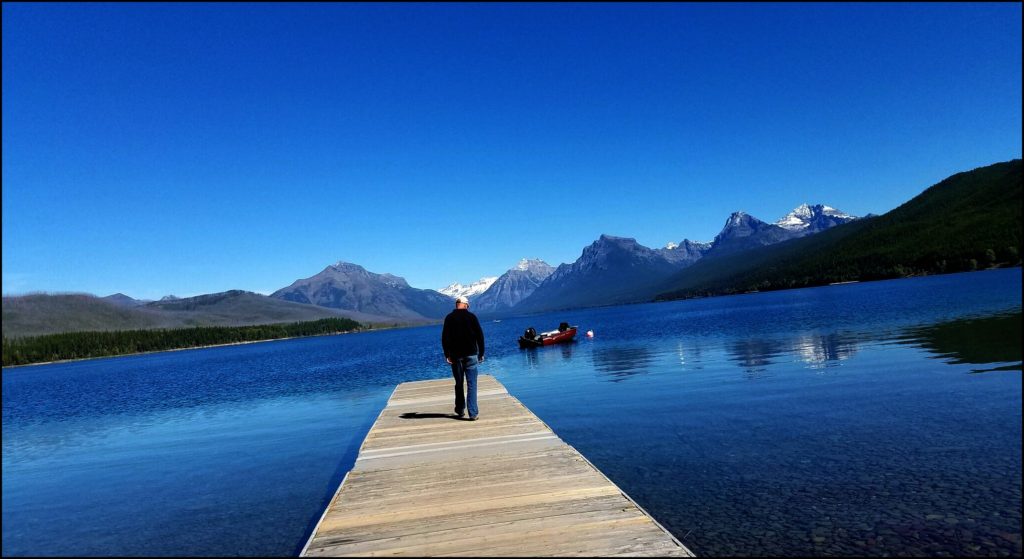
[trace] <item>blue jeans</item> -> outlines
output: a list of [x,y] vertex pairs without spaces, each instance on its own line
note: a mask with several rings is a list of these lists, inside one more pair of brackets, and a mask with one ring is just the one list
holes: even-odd
[[[460,414],[465,410],[468,398],[468,412],[471,417],[477,416],[479,412],[477,401],[477,384],[478,372],[477,368],[478,360],[474,355],[460,358],[452,358],[452,371],[455,381],[455,413]],[[465,379],[468,396],[464,395],[463,379]]]

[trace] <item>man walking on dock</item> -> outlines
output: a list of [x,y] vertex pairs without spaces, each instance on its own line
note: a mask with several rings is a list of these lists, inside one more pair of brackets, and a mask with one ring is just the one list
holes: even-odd
[[[455,412],[461,419],[468,405],[469,420],[476,420],[478,416],[477,392],[478,362],[484,361],[484,338],[481,326],[476,316],[468,310],[469,302],[467,297],[461,296],[456,299],[455,309],[445,317],[442,333],[442,346],[446,360],[451,366],[455,382]],[[468,394],[464,393],[464,380]]]

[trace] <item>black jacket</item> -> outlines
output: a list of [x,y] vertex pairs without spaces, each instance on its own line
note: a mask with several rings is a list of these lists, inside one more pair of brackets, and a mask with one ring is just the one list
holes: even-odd
[[484,338],[481,326],[476,316],[467,309],[457,309],[446,315],[442,332],[442,345],[445,357],[452,359],[475,355],[481,358],[484,354]]

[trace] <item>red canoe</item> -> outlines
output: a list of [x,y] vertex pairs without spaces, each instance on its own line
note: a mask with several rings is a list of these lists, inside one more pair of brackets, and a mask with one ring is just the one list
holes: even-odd
[[520,348],[539,347],[574,341],[573,340],[577,332],[578,326],[569,326],[563,323],[564,328],[547,332],[537,333],[532,327],[527,329],[526,333],[518,339]]

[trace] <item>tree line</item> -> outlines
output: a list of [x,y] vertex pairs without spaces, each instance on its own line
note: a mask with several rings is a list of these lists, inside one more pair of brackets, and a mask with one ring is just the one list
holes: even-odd
[[53,361],[121,355],[136,353],[285,338],[331,334],[356,331],[362,328],[361,323],[345,318],[327,318],[314,321],[231,327],[223,326],[212,326],[172,329],[73,332],[36,336],[12,338],[2,337],[2,366],[8,366]]

